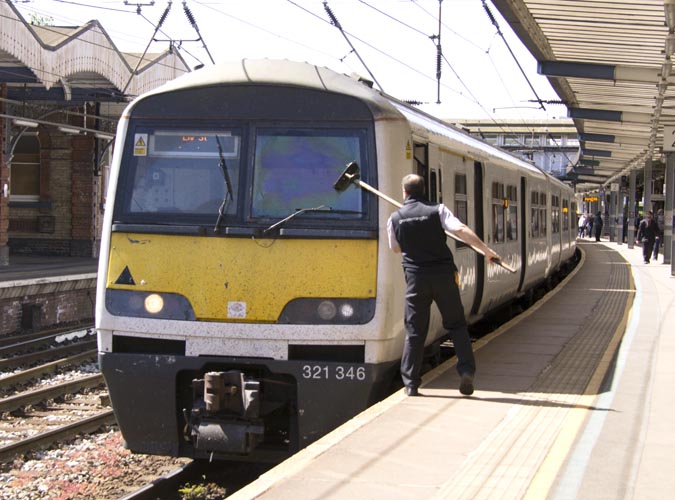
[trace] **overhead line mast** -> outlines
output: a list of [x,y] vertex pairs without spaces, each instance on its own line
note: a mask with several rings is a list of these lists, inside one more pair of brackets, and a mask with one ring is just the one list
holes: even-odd
[[186,5],[186,1],[184,0],[183,5],[184,12],[188,20],[197,34],[198,36],[198,40],[202,42],[203,47],[210,59],[212,64],[216,64],[210,52],[207,47],[205,42],[200,32],[194,17],[188,6]]
[[172,4],[171,0],[169,0],[168,4],[158,23],[155,28],[154,32],[143,53],[139,59],[133,71],[132,71],[126,84],[122,90],[122,94],[124,94],[128,88],[134,76],[138,70],[144,59],[147,52],[157,33],[166,19],[168,15],[171,8]]
[[432,35],[430,38],[436,42],[436,67],[437,89],[437,99],[436,104],[441,104],[440,95],[441,80],[442,68],[442,60],[443,56],[441,44],[442,13],[442,0],[439,0],[438,25],[438,35]]

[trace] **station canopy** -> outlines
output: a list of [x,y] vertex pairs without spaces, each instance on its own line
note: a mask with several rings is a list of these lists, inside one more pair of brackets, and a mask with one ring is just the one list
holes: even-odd
[[5,109],[0,117],[14,120],[15,125],[26,124],[35,127],[38,123],[50,124],[61,111],[88,103],[113,103],[121,107],[134,96],[150,90],[191,70],[176,49],[169,49],[159,54],[133,54],[120,52],[101,24],[94,20],[80,26],[33,25],[25,20],[11,2],[1,1],[0,7],[0,84],[4,84],[5,95],[0,97]]
[[495,6],[537,60],[539,73],[545,75],[567,108],[569,117],[573,119],[581,142],[581,155],[578,163],[569,174],[575,180],[579,191],[586,191],[617,182],[634,169],[643,169],[647,161],[663,162],[665,129],[667,151],[675,139],[671,133],[675,128],[675,95],[671,87],[675,80],[671,60],[675,47],[675,0],[546,0],[492,0]]

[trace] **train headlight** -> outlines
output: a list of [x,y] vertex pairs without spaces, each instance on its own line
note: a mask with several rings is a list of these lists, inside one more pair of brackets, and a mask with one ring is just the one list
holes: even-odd
[[298,298],[290,301],[284,308],[278,320],[279,323],[288,324],[364,324],[373,319],[375,311],[375,299],[325,298]]
[[325,321],[329,321],[333,319],[337,313],[337,309],[334,303],[327,300],[320,303],[317,308],[317,313],[320,318]]
[[151,314],[156,314],[160,312],[164,307],[164,301],[160,295],[156,294],[150,294],[145,298],[144,302],[144,306],[146,311]]
[[348,303],[346,303],[341,305],[340,310],[340,314],[343,318],[347,319],[351,318],[354,314],[354,309],[352,305]]
[[142,292],[130,290],[106,289],[105,294],[106,309],[113,315],[147,318],[183,320],[196,320],[195,315],[192,307],[187,298],[179,294],[170,293]]

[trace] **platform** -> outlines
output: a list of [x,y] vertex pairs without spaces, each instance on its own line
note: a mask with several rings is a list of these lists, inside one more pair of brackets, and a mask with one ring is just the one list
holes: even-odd
[[98,265],[98,259],[94,258],[80,257],[38,256],[17,256],[11,255],[9,266],[0,266],[0,283],[5,283],[19,281],[31,280],[96,273]]
[[330,498],[445,499],[542,498],[565,499],[668,498],[675,489],[675,434],[672,430],[672,412],[675,408],[675,340],[671,332],[675,319],[675,278],[671,278],[669,265],[642,263],[641,249],[610,243],[579,241],[583,261],[563,283],[530,309],[475,345],[478,366],[475,395],[463,398],[458,391],[458,379],[452,359],[426,375],[421,390],[425,397],[406,397],[401,391],[382,401],[232,495],[229,499],[320,499]]
[[37,331],[59,325],[93,321],[98,261],[93,258],[46,256],[11,256],[9,266],[0,266],[0,336],[16,334],[27,331]]

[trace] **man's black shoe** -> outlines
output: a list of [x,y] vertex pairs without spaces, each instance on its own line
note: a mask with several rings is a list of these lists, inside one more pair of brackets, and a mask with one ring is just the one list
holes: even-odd
[[405,389],[405,394],[408,396],[420,396],[420,394],[417,387],[410,387],[406,386]]
[[462,374],[459,389],[461,394],[468,396],[473,394],[474,390],[473,381],[473,374]]

